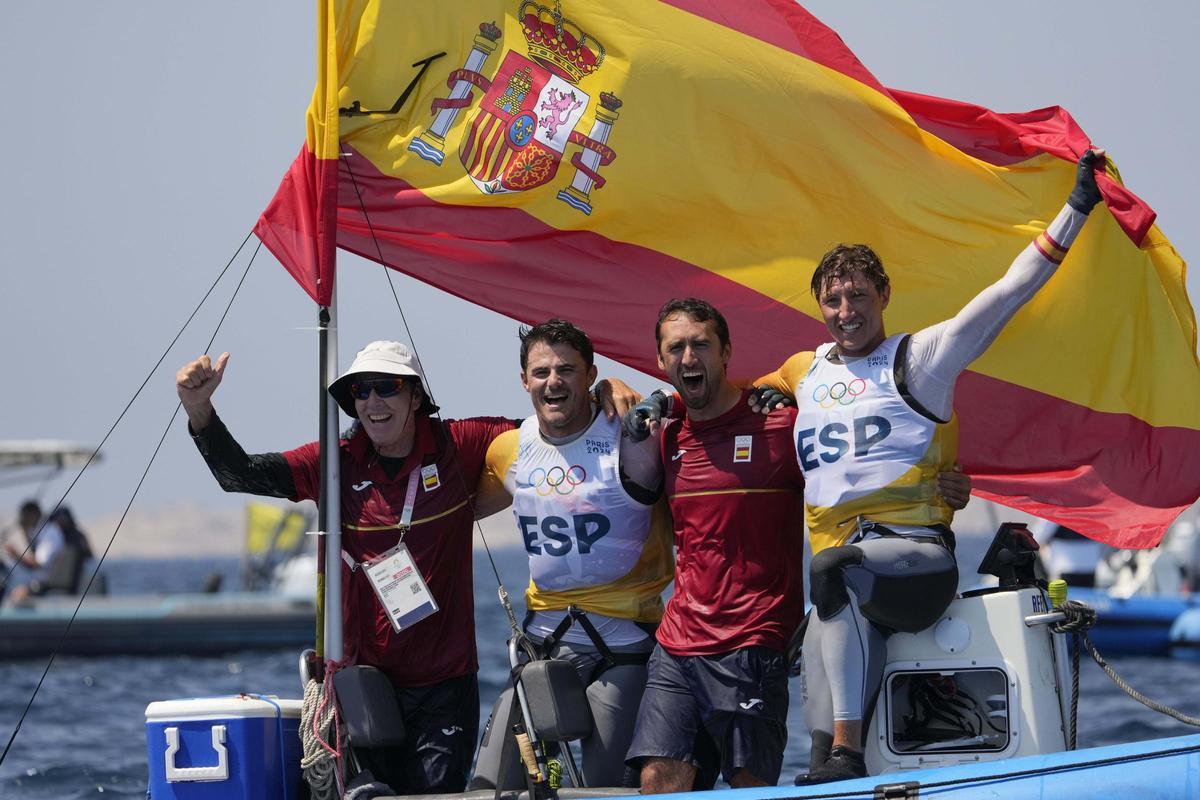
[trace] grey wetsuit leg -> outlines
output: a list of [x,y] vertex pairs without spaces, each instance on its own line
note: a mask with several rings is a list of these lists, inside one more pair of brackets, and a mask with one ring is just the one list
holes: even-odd
[[822,653],[824,624],[814,612],[810,617],[804,640],[802,660],[802,697],[804,704],[805,720],[810,730],[832,731],[833,714],[829,691],[829,683],[826,675]]
[[829,754],[833,725],[833,708],[829,682],[826,675],[822,655],[822,637],[824,625],[816,613],[810,613],[803,645],[802,656],[801,689],[805,720],[812,738],[812,746],[810,754],[810,769],[824,763]]
[[645,665],[623,665],[609,668],[587,688],[587,694],[594,721],[593,734],[580,742],[584,779],[589,787],[614,787],[627,785],[625,757],[631,743],[639,704],[647,682],[647,671]]
[[813,670],[806,687],[810,697],[818,697],[820,692],[830,693],[833,719],[845,720],[864,719],[874,710],[886,654],[886,635],[895,630],[916,632],[934,623],[953,598],[958,576],[954,555],[936,539],[875,536],[856,543],[824,550],[813,559],[811,585],[816,620],[811,620],[804,655],[806,669],[810,669],[809,637],[816,636],[823,672]]
[[822,657],[829,686],[834,720],[863,720],[867,703],[876,696],[882,674],[885,654],[885,639],[878,629],[864,618],[854,591],[850,590],[850,602],[836,614],[822,622]]

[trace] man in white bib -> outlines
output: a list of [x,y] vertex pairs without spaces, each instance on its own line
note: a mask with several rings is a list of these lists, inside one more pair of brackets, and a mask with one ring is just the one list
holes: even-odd
[[891,295],[890,281],[877,255],[867,245],[839,245],[823,257],[810,282],[833,342],[790,358],[780,369],[755,383],[797,399],[798,413],[794,428],[797,458],[805,476],[806,515],[814,557],[810,569],[810,596],[813,604],[803,648],[806,714],[814,738],[810,772],[796,783],[818,783],[865,775],[863,740],[879,689],[887,637],[896,631],[917,632],[938,621],[958,587],[950,524],[953,514],[937,490],[937,474],[950,468],[957,450],[957,421],[953,415],[953,391],[958,376],[988,348],[1009,320],[1055,272],[1100,197],[1093,173],[1103,153],[1091,150],[1080,159],[1075,187],[1058,217],[1016,258],[1002,279],[981,292],[954,317],[913,334],[885,335],[883,314]]
[[[530,581],[526,594],[525,632],[546,656],[571,661],[583,679],[595,724],[593,733],[581,742],[583,778],[589,787],[629,785],[624,761],[646,679],[646,662],[654,645],[653,629],[663,615],[662,592],[673,576],[672,535],[669,518],[658,499],[660,491],[648,491],[624,479],[621,467],[621,420],[604,414],[588,392],[596,377],[591,340],[580,328],[557,318],[521,332],[521,379],[536,411],[516,429],[499,435],[490,446],[475,505],[479,516],[500,510],[511,502],[517,528],[529,557]],[[471,788],[493,788],[503,777],[504,789],[524,786],[515,762],[502,764],[502,741],[511,728],[511,683],[498,699],[483,738]],[[628,390],[616,380],[617,391]]]

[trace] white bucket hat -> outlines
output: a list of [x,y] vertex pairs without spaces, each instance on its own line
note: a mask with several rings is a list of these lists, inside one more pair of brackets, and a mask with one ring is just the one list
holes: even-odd
[[424,395],[424,402],[419,410],[427,414],[437,413],[438,407],[431,402],[423,372],[416,358],[405,344],[393,341],[376,341],[370,343],[358,352],[350,367],[328,389],[329,393],[350,417],[357,418],[354,401],[349,391],[354,376],[369,373],[398,376],[405,378],[417,378]]

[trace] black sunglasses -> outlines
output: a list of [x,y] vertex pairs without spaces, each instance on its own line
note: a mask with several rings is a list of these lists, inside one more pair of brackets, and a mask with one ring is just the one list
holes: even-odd
[[350,393],[352,398],[365,401],[373,390],[379,398],[388,398],[396,395],[403,391],[407,382],[403,378],[393,377],[387,378],[375,378],[355,381],[350,384]]

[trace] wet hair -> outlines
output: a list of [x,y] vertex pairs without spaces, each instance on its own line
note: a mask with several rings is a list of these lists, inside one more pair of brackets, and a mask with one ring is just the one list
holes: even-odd
[[594,363],[594,349],[590,338],[584,331],[568,321],[556,317],[534,326],[520,328],[518,334],[521,342],[520,361],[522,372],[527,368],[528,354],[533,345],[540,342],[548,345],[567,344],[577,351],[583,358],[586,367],[591,368]]
[[661,325],[676,313],[683,313],[688,315],[693,321],[700,322],[714,321],[717,335],[722,347],[730,345],[729,328],[724,316],[708,302],[697,298],[676,298],[666,302],[660,310],[655,329],[656,342],[660,347],[662,342]]
[[890,284],[890,280],[879,257],[872,248],[864,244],[839,244],[823,256],[812,276],[811,289],[813,297],[819,301],[821,293],[831,280],[858,273],[871,282],[880,294]]

